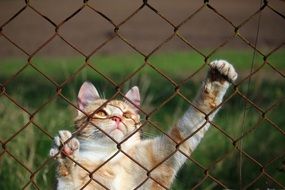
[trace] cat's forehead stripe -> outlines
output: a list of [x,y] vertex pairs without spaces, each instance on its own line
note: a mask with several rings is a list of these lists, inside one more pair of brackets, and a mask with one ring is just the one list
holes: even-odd
[[124,108],[121,107],[116,105],[109,104],[108,103],[106,108],[114,114],[121,114],[125,111]]
[[116,107],[120,109],[127,109],[127,106],[125,102],[118,100],[114,100],[110,101],[107,105],[109,105],[113,107]]
[[118,100],[112,100],[110,101],[102,99],[100,100],[94,101],[88,108],[89,111],[95,110],[101,107],[103,109],[108,112],[114,112],[120,113],[128,111],[128,110],[131,111],[130,105],[129,107],[124,101]]

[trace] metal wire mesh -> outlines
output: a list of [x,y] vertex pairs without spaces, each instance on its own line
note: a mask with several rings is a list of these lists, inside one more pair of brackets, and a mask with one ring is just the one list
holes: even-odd
[[[173,23],[161,12],[154,7],[151,2],[145,0],[123,20],[119,22],[114,21],[102,12],[98,10],[96,6],[90,4],[88,0],[84,0],[78,8],[58,24],[32,5],[29,0],[25,0],[23,7],[19,8],[12,16],[1,25],[0,30],[0,38],[7,40],[7,41],[27,56],[24,65],[12,75],[1,82],[1,98],[5,97],[29,116],[27,123],[16,131],[8,138],[4,140],[0,139],[2,149],[0,153],[0,159],[7,155],[28,172],[30,177],[25,184],[21,184],[23,189],[29,188],[31,184],[34,189],[40,189],[35,179],[36,175],[45,168],[48,163],[52,162],[52,158],[45,158],[37,169],[31,169],[27,166],[7,148],[8,144],[13,142],[16,136],[18,135],[32,124],[38,128],[46,136],[52,141],[53,137],[48,131],[34,120],[35,116],[51,102],[56,98],[60,98],[72,107],[77,108],[75,104],[68,99],[62,92],[63,88],[87,68],[100,75],[113,86],[116,91],[110,100],[115,98],[119,95],[124,96],[122,92],[124,85],[135,75],[140,72],[145,68],[150,68],[160,75],[171,84],[174,90],[172,94],[167,98],[156,108],[150,112],[141,111],[145,116],[145,120],[142,125],[141,129],[146,125],[150,125],[158,130],[160,133],[172,138],[154,122],[152,122],[149,118],[175,97],[179,97],[186,101],[188,104],[192,105],[191,101],[180,91],[182,87],[195,76],[199,69],[183,81],[179,83],[175,81],[149,60],[152,56],[174,38],[178,38],[188,47],[204,58],[204,64],[199,68],[201,69],[207,66],[210,57],[233,40],[238,40],[253,50],[263,58],[263,63],[254,69],[235,84],[233,92],[225,99],[221,106],[227,103],[233,96],[237,96],[253,108],[260,117],[260,121],[266,121],[272,130],[273,128],[280,133],[284,141],[285,130],[268,116],[274,107],[279,104],[282,99],[275,102],[269,107],[265,109],[256,104],[239,86],[249,80],[264,67],[269,66],[283,81],[285,76],[283,72],[271,63],[269,58],[276,52],[285,46],[283,41],[266,54],[239,32],[242,28],[256,16],[262,13],[266,9],[271,11],[279,17],[285,19],[283,14],[270,4],[270,1],[263,0],[259,9],[254,12],[237,25],[215,8],[215,2],[206,0],[201,2],[201,6],[178,24]],[[65,38],[59,31],[63,25],[76,17],[83,9],[89,9],[95,13],[100,17],[112,25],[113,33],[102,43],[89,54],[84,53],[81,49]],[[118,83],[103,73],[92,65],[91,57],[108,44],[111,44],[114,39],[118,39],[144,58],[144,63],[134,71],[124,80]],[[219,19],[225,21],[232,30],[232,35],[210,51],[210,53],[206,54],[190,42],[179,30],[196,15],[204,9],[210,10],[213,14],[217,15]],[[61,83],[59,83],[43,71],[33,62],[33,58],[56,37],[58,37],[79,54],[85,58],[84,62],[72,75],[68,77]],[[149,10],[172,28],[173,32],[158,45],[148,53],[142,51],[124,35],[120,31],[122,26],[143,10]],[[41,76],[54,85],[56,93],[32,112],[7,93],[6,89],[17,77],[26,71],[29,66]],[[47,22],[54,31],[52,35],[40,45],[35,51],[31,52],[22,47],[19,43],[16,42],[3,30],[15,19],[28,9],[32,11]],[[274,161],[284,157],[284,150],[266,163],[260,163],[258,159],[244,151],[239,143],[248,135],[254,133],[258,127],[258,123],[254,125],[248,130],[238,137],[234,137],[221,127],[214,122],[211,122],[212,126],[218,130],[233,146],[232,151],[238,151],[242,157],[246,158],[260,169],[260,173],[248,184],[244,184],[241,188],[250,188],[262,177],[266,177],[277,187],[283,189],[285,188],[284,182],[274,178],[267,169]],[[164,159],[163,162],[177,152],[184,154],[190,161],[204,172],[202,179],[192,188],[195,189],[200,187],[205,181],[210,179],[220,188],[231,188],[212,173],[211,168],[228,157],[231,151],[226,153],[217,160],[209,165],[205,166],[198,161],[187,155],[179,149],[179,145],[192,136],[193,134],[177,145],[177,149]],[[120,146],[124,141],[117,144],[119,149],[114,155],[95,170],[90,172],[89,170],[75,161],[79,166],[90,173],[90,181],[80,189],[84,189],[90,182],[94,180],[107,189],[104,185],[94,179],[92,175],[120,152],[121,152],[147,172],[147,176],[141,184],[137,184],[136,190],[140,187],[149,179],[154,181],[164,188],[169,189],[151,176],[151,172],[163,163],[158,163],[155,167],[149,170],[139,163],[120,148]]]

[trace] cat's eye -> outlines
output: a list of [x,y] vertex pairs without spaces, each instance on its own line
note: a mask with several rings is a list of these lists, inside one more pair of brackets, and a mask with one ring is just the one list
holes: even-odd
[[128,112],[125,112],[123,115],[125,118],[130,119],[132,118],[132,113]]
[[102,110],[98,110],[96,113],[96,116],[101,117],[106,117],[108,115],[106,111]]

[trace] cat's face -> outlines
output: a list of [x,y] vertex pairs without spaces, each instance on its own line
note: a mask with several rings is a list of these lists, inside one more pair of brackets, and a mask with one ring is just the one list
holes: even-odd
[[[120,142],[127,137],[139,127],[140,117],[138,113],[137,114],[138,109],[133,105],[139,106],[140,101],[138,88],[136,87],[132,88],[125,96],[126,98],[134,103],[134,105],[128,102],[123,100],[113,100],[109,101],[100,98],[97,91],[95,87],[90,83],[85,82],[82,86],[79,92],[78,99],[78,107],[86,113],[83,113],[79,110],[78,115],[79,121],[86,121],[84,122],[78,122],[77,127],[83,127],[83,129],[80,133],[80,136],[84,138],[90,138],[100,140],[109,139],[113,138],[115,141]],[[106,136],[107,133],[110,137]],[[89,120],[87,119],[89,114]]]

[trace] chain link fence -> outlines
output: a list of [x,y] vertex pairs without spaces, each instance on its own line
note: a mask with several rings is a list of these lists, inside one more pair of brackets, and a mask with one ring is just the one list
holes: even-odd
[[[150,111],[141,110],[144,119],[142,128],[148,125],[155,129],[157,134],[163,134],[171,138],[160,125],[152,121],[152,117],[175,98],[179,98],[188,105],[192,103],[183,89],[188,87],[188,83],[202,70],[208,67],[209,60],[220,50],[236,39],[252,51],[252,65],[247,66],[247,74],[240,73],[240,78],[222,104],[230,110],[231,103],[235,105],[242,104],[239,108],[240,117],[235,118],[234,123],[239,123],[242,128],[233,133],[226,129],[217,122],[211,122],[212,126],[221,137],[226,140],[228,149],[209,162],[201,161],[203,156],[188,156],[177,147],[176,151],[164,159],[166,160],[178,151],[185,155],[189,160],[190,169],[186,175],[184,170],[178,177],[182,184],[193,178],[193,182],[184,186],[175,183],[173,188],[178,189],[221,188],[238,188],[242,189],[266,187],[280,189],[285,189],[284,164],[285,160],[284,139],[285,134],[284,127],[284,115],[279,113],[283,111],[278,108],[284,101],[284,70],[271,61],[271,57],[284,48],[284,40],[272,45],[265,51],[257,46],[260,29],[260,17],[265,10],[269,11],[280,19],[285,20],[284,12],[273,6],[269,0],[256,1],[257,9],[237,24],[221,12],[215,5],[215,1],[201,1],[199,6],[178,23],[174,23],[150,1],[144,0],[123,19],[118,22],[111,18],[106,14],[98,9],[95,4],[87,0],[80,3],[76,10],[60,21],[56,22],[32,4],[33,1],[25,0],[22,7],[17,9],[9,19],[2,21],[0,29],[0,39],[6,41],[25,56],[20,67],[10,72],[9,76],[1,77],[1,89],[0,100],[2,98],[1,111],[2,122],[0,127],[1,131],[9,129],[14,120],[18,122],[18,112],[24,115],[21,120],[22,126],[18,126],[7,135],[2,135],[0,139],[1,147],[0,152],[1,172],[1,187],[10,187],[8,178],[20,176],[25,176],[20,183],[15,181],[17,187],[24,189],[35,189],[52,188],[51,184],[43,188],[42,183],[50,183],[54,172],[54,160],[47,156],[47,151],[53,139],[54,134],[65,122],[54,124],[57,129],[51,130],[53,118],[49,118],[49,122],[44,124],[38,122],[38,117],[43,110],[48,109],[51,103],[60,99],[60,103],[76,110],[76,104],[62,91],[86,70],[101,77],[108,84],[112,87],[114,92],[111,99],[123,96],[124,86],[130,83],[133,77],[149,69],[166,81],[169,86],[170,92]],[[82,51],[82,47],[74,44],[64,35],[60,31],[63,26],[77,17],[82,11],[87,9],[110,24],[113,31],[106,35],[106,39],[89,53]],[[204,54],[204,49],[196,46],[180,32],[182,28],[203,10],[207,10],[225,23],[231,30],[231,35]],[[196,70],[182,80],[178,82],[156,64],[153,63],[152,58],[158,51],[166,46],[174,38],[178,39],[189,49],[202,58],[203,62]],[[140,47],[121,32],[121,28],[143,10],[149,10],[173,31],[146,54]],[[122,81],[118,82],[94,65],[92,57],[115,40],[118,40],[140,56],[141,63],[126,76]],[[60,82],[46,72],[43,66],[39,66],[35,60],[42,50],[51,44],[54,38],[58,38],[84,59],[74,72]],[[28,50],[19,43],[11,38],[5,30],[14,20],[20,17],[28,10],[32,11],[35,16],[45,21],[53,31],[51,36],[43,42],[33,51]],[[45,80],[57,90],[51,92],[43,89],[43,93],[49,94],[48,98],[34,105],[35,109],[31,111],[25,103],[25,98],[12,95],[13,91],[24,92],[14,88],[14,84],[22,82],[25,89],[33,85],[19,80],[19,76],[32,71],[37,76],[34,80]],[[283,86],[277,89],[277,95],[261,101],[271,102],[265,106],[259,104],[260,100],[255,99],[248,93],[257,89],[253,86],[254,78],[260,72],[266,73],[270,70],[268,78],[279,78],[272,82]],[[243,140],[252,135],[257,144],[266,141],[273,147],[279,147],[271,156],[268,150],[264,150],[264,155],[255,155],[254,151],[245,149],[246,144]],[[46,139],[44,144],[34,149],[34,145],[19,142],[18,137],[31,128],[35,128],[41,132],[32,134],[39,139]],[[240,31],[255,18],[258,18],[257,32],[255,40],[250,40]],[[137,185],[137,190],[149,179],[158,182],[151,176],[151,172],[161,164],[159,164],[150,171],[126,153],[120,150],[134,162],[149,173],[143,183]],[[221,163],[233,161],[235,168],[225,168],[222,175],[215,173],[215,168],[219,168]],[[17,146],[26,146],[27,158],[18,155],[23,155],[13,148],[8,148],[17,142]],[[224,176],[230,175],[233,170],[237,171],[235,183],[224,180]],[[27,161],[31,156],[36,158],[38,154],[46,154],[35,163]],[[249,123],[243,123],[249,117],[257,117],[256,121]],[[265,125],[266,134],[260,135],[257,131]],[[249,163],[254,167],[254,173],[250,173],[246,168]],[[16,169],[12,172],[4,167],[5,163],[8,168],[17,165]],[[255,58],[261,61],[258,66],[254,66]],[[278,138],[271,139],[271,133],[276,133]],[[16,107],[11,113],[5,107]],[[193,169],[200,172],[195,178]],[[27,135],[26,138],[32,141],[34,137]],[[271,93],[270,89],[260,93]],[[7,63],[3,70],[9,70]],[[33,93],[24,95],[33,97]],[[159,185],[167,190],[163,183]],[[208,151],[201,147],[204,153]],[[220,113],[220,118],[225,113]],[[99,168],[90,173],[95,173]],[[277,116],[271,114],[277,112]],[[284,7],[284,2],[280,1]],[[262,159],[263,156],[268,159]]]

